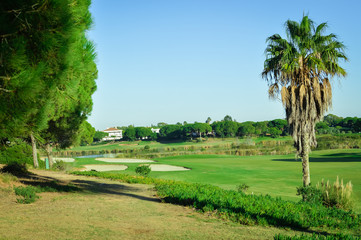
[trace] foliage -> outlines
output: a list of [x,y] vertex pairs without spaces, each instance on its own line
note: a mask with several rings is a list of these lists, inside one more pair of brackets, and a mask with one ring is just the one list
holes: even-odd
[[211,211],[223,218],[227,218],[233,221],[250,225],[254,224],[280,226],[286,226],[306,229],[312,227],[326,227],[334,229],[338,228],[358,230],[361,225],[361,216],[354,213],[332,208],[327,208],[321,205],[314,205],[302,202],[298,203],[286,201],[268,196],[256,195],[248,195],[230,190],[225,190],[215,186],[191,183],[178,182],[147,177],[138,176],[134,176],[126,174],[98,172],[77,172],[72,174],[106,178],[131,183],[155,184],[158,195],[166,202],[190,206],[205,212]]
[[129,127],[124,131],[123,136],[124,139],[129,141],[133,141],[136,140],[136,129],[133,127],[131,126]]
[[102,140],[102,138],[103,138],[109,135],[108,133],[100,131],[96,131],[94,134],[93,139],[95,142],[98,142]]
[[24,187],[20,186],[18,187],[14,187],[15,194],[22,197],[17,199],[18,203],[29,204],[35,202],[39,197],[39,196],[35,194],[40,192],[39,189],[33,186],[28,186]]
[[360,240],[361,238],[348,234],[344,234],[326,235],[327,236],[323,235],[314,233],[311,235],[304,235],[304,234],[297,236],[292,236],[294,237],[287,236],[280,234],[278,234],[274,236],[274,240]]
[[79,131],[78,137],[77,138],[77,142],[73,145],[82,145],[82,146],[90,144],[94,141],[95,129],[89,122],[85,121],[81,124]]
[[304,186],[310,185],[309,162],[308,156],[311,148],[317,145],[315,130],[316,123],[322,120],[324,113],[330,108],[332,101],[332,93],[330,79],[335,76],[346,76],[346,72],[339,64],[339,60],[347,60],[344,50],[345,46],[337,38],[335,34],[323,35],[327,27],[327,23],[322,23],[316,27],[313,21],[304,15],[300,22],[288,20],[285,24],[287,39],[283,39],[279,34],[275,34],[267,38],[266,58],[262,75],[268,82],[269,86],[269,96],[275,98],[281,93],[282,102],[286,111],[286,117],[289,125],[289,129],[294,141],[297,152],[302,159],[303,173],[303,182]]
[[136,166],[135,171],[136,173],[144,177],[147,177],[151,171],[151,169],[149,165],[141,165],[137,167]]
[[32,203],[36,201],[36,199],[40,198],[37,194],[37,193],[46,192],[70,192],[79,191],[79,188],[70,184],[66,185],[61,185],[56,182],[57,181],[51,181],[53,182],[48,182],[40,183],[40,185],[36,186],[28,186],[24,187],[20,186],[18,187],[14,187],[15,194],[22,197],[17,199],[18,202],[21,203],[27,204]]
[[322,194],[321,190],[315,187],[311,186],[311,184],[307,186],[305,186],[297,187],[297,195],[302,196],[303,200],[303,201],[308,202],[312,204],[322,204]]
[[33,160],[31,156],[32,152],[32,150],[30,146],[25,142],[18,139],[14,141],[14,143],[9,146],[1,146],[0,144],[0,163],[7,164],[13,162],[17,162],[23,164],[32,164]]
[[63,161],[57,161],[53,164],[52,169],[59,171],[64,171],[68,170],[69,166],[70,165],[68,165]]
[[166,202],[190,206],[203,211],[215,211],[218,215],[243,224],[258,224],[263,225],[286,226],[298,228],[323,227],[333,228],[358,229],[361,225],[361,216],[351,212],[346,212],[342,210],[325,208],[321,205],[313,205],[306,203],[295,203],[286,201],[268,196],[245,195],[245,194],[230,190],[224,190],[218,187],[207,185],[196,184],[177,182],[164,182],[162,183],[156,183],[156,189],[160,197]]
[[335,182],[331,185],[329,181],[326,182],[322,179],[321,183],[318,183],[316,186],[317,190],[318,188],[322,194],[322,204],[328,207],[334,207],[343,209],[348,210],[352,209],[352,186],[351,182],[346,183],[344,186],[342,178],[340,182],[338,177],[337,177]]
[[151,129],[146,127],[135,127],[135,133],[136,133],[135,135],[137,139],[146,139],[150,137],[151,137],[152,133]]
[[249,188],[249,186],[247,184],[243,183],[237,186],[237,191],[240,192],[246,192]]

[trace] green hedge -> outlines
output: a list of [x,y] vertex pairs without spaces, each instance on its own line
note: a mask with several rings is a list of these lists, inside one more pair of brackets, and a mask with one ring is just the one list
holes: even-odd
[[274,240],[360,240],[361,238],[347,234],[346,235],[342,234],[330,235],[326,236],[318,234],[309,235],[305,235],[295,236],[291,237],[280,234],[279,234],[274,237]]

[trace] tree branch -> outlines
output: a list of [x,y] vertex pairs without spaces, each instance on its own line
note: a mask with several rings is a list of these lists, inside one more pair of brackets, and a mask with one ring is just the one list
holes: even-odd
[[9,92],[14,92],[14,90],[9,90],[4,88],[0,88],[0,91],[6,92],[11,93]]

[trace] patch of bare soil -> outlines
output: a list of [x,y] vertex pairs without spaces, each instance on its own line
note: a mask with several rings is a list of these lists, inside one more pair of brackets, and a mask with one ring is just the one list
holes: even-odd
[[18,204],[14,201],[0,201],[0,239],[271,239],[277,233],[295,234],[294,232],[276,228],[250,227],[232,223],[214,218],[185,207],[163,203],[157,198],[152,186],[137,184],[127,184],[109,180],[80,176],[70,175],[58,172],[39,170],[33,170],[34,176],[26,181],[41,182],[56,182],[60,184],[73,184],[83,191],[68,193],[42,193],[40,199],[31,204]]

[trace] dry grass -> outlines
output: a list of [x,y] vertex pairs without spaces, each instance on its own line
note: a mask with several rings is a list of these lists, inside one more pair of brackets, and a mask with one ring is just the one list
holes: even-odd
[[90,178],[49,171],[33,171],[51,181],[55,179],[64,183],[71,183],[83,189],[84,191],[73,193],[42,193],[40,198],[37,202],[26,205],[18,204],[11,198],[5,201],[1,201],[0,208],[0,239],[271,239],[275,234],[280,233],[294,235],[295,231],[287,231],[282,229],[267,227],[251,227],[227,222],[194,211],[184,207],[161,203],[155,196],[154,190],[148,185],[131,185],[108,180]]
[[322,179],[321,183],[316,184],[316,188],[320,189],[323,195],[323,199],[324,203],[325,204],[329,206],[334,206],[338,208],[348,209],[352,209],[352,186],[351,181],[344,185],[343,180],[342,178],[340,182],[338,175],[336,181],[332,184],[330,184],[329,180],[325,181]]

